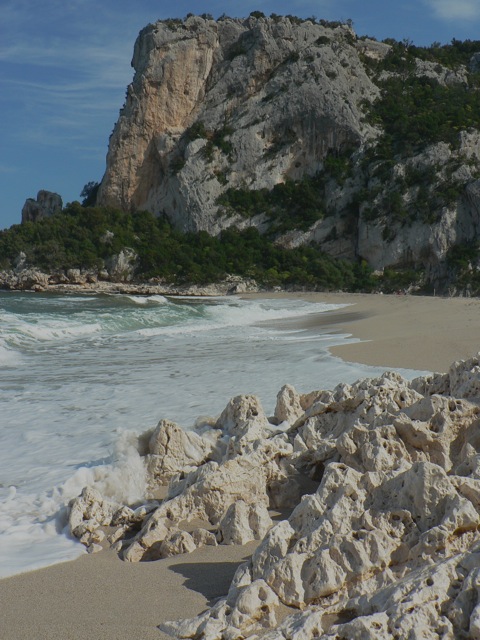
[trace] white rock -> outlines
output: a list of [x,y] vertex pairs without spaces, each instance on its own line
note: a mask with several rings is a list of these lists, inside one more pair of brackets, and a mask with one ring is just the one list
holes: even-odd
[[85,487],[82,491],[81,495],[73,500],[69,506],[69,525],[71,532],[75,535],[81,536],[87,530],[92,531],[101,526],[108,526],[111,524],[113,515],[118,509],[121,506],[111,501],[104,499],[100,493],[93,487]]
[[236,455],[251,452],[256,442],[266,438],[270,429],[270,425],[261,405],[259,399],[255,396],[237,396],[232,398],[218,419],[216,425],[216,429],[221,429],[225,436],[229,437],[228,452],[229,457],[233,457]]
[[166,420],[161,420],[152,434],[149,443],[149,453],[146,457],[147,470],[151,485],[158,484],[164,484],[176,474],[194,468],[203,462],[211,449],[208,443],[193,431],[185,431],[173,422]]
[[207,530],[202,528],[198,528],[191,532],[191,536],[196,547],[209,546],[216,546],[217,542],[215,534]]
[[242,545],[252,540],[262,539],[273,523],[264,505],[249,505],[243,500],[238,500],[230,505],[219,524],[219,528],[222,544],[235,544]]
[[259,623],[263,626],[270,627],[276,623],[275,613],[274,611],[279,602],[278,598],[269,586],[262,580],[257,580],[240,590],[239,594],[236,600],[235,606],[228,618],[230,625],[238,629],[247,631],[251,628]]
[[[238,568],[226,597],[195,619],[162,625],[176,637],[235,639],[259,635],[277,625],[275,611],[279,602],[303,610],[261,636],[269,640],[328,638],[435,638],[480,637],[480,464],[479,407],[473,400],[477,391],[478,358],[451,366],[448,383],[431,376],[409,383],[394,373],[348,385],[340,385],[332,392],[318,391],[310,394],[309,405],[286,433],[273,434],[255,397],[241,395],[230,402],[216,426],[235,443],[216,461],[205,461],[171,481],[169,498],[148,515],[149,503],[135,511],[105,501],[97,491],[88,488],[71,504],[70,524],[90,548],[102,537],[96,533],[114,517],[120,524],[118,537],[141,522],[141,529],[133,539],[115,543],[128,561],[155,559],[189,551],[213,541],[214,533],[197,527],[191,534],[179,529],[199,518],[215,527],[225,543],[243,544],[251,539],[261,539],[251,559]],[[281,488],[297,504],[287,519],[273,525],[267,510]],[[311,493],[303,495],[294,489],[300,476],[310,476]],[[469,398],[452,397],[452,389],[459,390]],[[437,393],[443,384],[448,395]]]
[[292,385],[285,385],[279,392],[277,396],[277,400],[274,414],[276,418],[280,423],[284,421],[293,424],[304,412],[301,402],[301,398]]
[[166,558],[172,556],[191,552],[196,549],[196,546],[193,537],[188,532],[182,531],[177,531],[168,536],[161,544],[159,550],[159,557]]

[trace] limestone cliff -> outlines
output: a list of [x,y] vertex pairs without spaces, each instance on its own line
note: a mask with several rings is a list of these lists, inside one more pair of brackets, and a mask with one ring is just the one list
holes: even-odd
[[[369,116],[369,107],[385,94],[385,79],[397,77],[408,83],[412,77],[440,88],[469,86],[468,65],[457,65],[456,69],[401,53],[391,45],[357,37],[348,24],[280,17],[265,18],[257,12],[246,19],[188,17],[184,20],[162,20],[143,29],[136,40],[132,64],[136,72],[110,141],[106,169],[96,203],[166,215],[177,228],[187,231],[206,230],[213,235],[234,224],[240,228],[252,225],[276,235],[279,242],[289,247],[314,241],[333,256],[365,260],[375,269],[412,267],[432,286],[448,283],[447,257],[451,247],[476,239],[480,225],[480,172],[478,127],[465,127],[458,143],[433,139],[387,157],[381,153],[385,125]],[[279,207],[274,197],[267,199],[275,186],[308,178],[322,198],[311,218],[273,224]],[[393,64],[384,71],[371,72],[378,62],[384,60],[394,51]],[[293,194],[281,205],[288,210],[306,206]],[[256,196],[244,207],[245,193]]]
[[213,234],[233,222],[228,215],[219,215],[218,197],[230,187],[257,189],[270,188],[288,178],[296,179],[321,171],[326,153],[356,146],[375,132],[364,122],[360,102],[377,94],[378,90],[368,77],[359,57],[350,28],[344,24],[331,29],[308,21],[298,24],[287,18],[273,20],[260,18],[211,20],[191,16],[183,22],[158,22],[145,28],[137,38],[133,59],[135,77],[128,89],[126,102],[110,141],[106,170],[97,202],[127,209],[147,209],[156,213],[164,212],[177,226],[186,230],[207,230]]

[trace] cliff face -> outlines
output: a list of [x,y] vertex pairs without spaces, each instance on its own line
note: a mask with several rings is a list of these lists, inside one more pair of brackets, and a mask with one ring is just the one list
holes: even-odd
[[[368,203],[361,203],[355,237],[357,255],[364,257],[375,270],[390,266],[408,266],[425,269],[425,278],[432,286],[441,288],[448,279],[447,255],[453,246],[474,241],[480,235],[480,181],[477,176],[480,165],[480,136],[477,130],[462,134],[458,149],[452,149],[448,144],[441,142],[431,146],[425,151],[400,160],[394,165],[390,176],[382,181],[378,177],[368,180],[371,196]],[[399,184],[403,184],[403,192],[398,207],[388,202],[389,195],[399,193]],[[411,172],[416,172],[415,182],[408,184],[408,177]],[[372,208],[376,210],[372,217]]]
[[[279,207],[257,199],[247,212],[231,195],[269,193],[277,185],[321,176],[315,187],[322,195],[321,212],[309,223],[274,226],[279,242],[289,247],[313,241],[333,256],[366,260],[375,269],[406,266],[421,270],[429,283],[445,282],[448,275],[446,257],[451,246],[476,238],[480,226],[479,133],[471,127],[461,135],[460,145],[436,141],[379,162],[379,154],[371,153],[385,133],[382,122],[368,117],[369,106],[385,93],[383,81],[404,71],[372,73],[372,68],[393,50],[389,45],[357,37],[347,24],[323,24],[283,17],[209,20],[193,16],[186,19],[161,21],[144,28],[136,41],[132,64],[136,72],[109,144],[106,171],[98,193],[97,204],[164,214],[179,230],[217,233],[233,224],[272,230],[272,216]],[[456,71],[418,58],[403,79],[415,77],[439,87],[467,86],[467,68],[459,66]],[[303,207],[294,194],[283,208]]]
[[327,152],[356,146],[374,132],[364,121],[359,104],[365,97],[372,98],[378,93],[361,64],[351,31],[346,25],[331,29],[307,21],[297,25],[284,17],[277,21],[262,19],[212,21],[190,16],[184,23],[159,22],[144,29],[137,39],[132,63],[136,71],[133,82],[128,89],[126,102],[110,141],[106,173],[102,182],[98,202],[128,209],[147,209],[156,213],[164,212],[177,226],[186,230],[206,230],[212,233],[241,220],[218,214],[217,198],[230,187],[255,189],[270,188],[288,178],[296,179],[319,172]]

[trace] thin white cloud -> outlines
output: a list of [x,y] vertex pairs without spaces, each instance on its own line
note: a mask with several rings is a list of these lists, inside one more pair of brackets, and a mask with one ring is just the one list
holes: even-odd
[[133,72],[130,66],[131,52],[133,45],[126,47],[118,42],[114,42],[102,47],[95,43],[77,44],[74,51],[62,43],[52,44],[30,42],[28,43],[12,43],[0,46],[0,61],[18,65],[28,65],[50,69],[66,70],[71,74],[81,73],[86,75],[103,88],[128,83],[131,79]]
[[0,174],[9,174],[14,173],[19,170],[18,169],[18,168],[11,165],[6,165],[0,164]]
[[129,43],[128,47],[113,40],[101,46],[95,42],[77,42],[73,50],[71,44],[63,40],[59,39],[54,42],[31,38],[26,42],[13,42],[0,44],[0,59],[11,62],[39,66],[48,65],[46,66],[68,67],[73,62],[78,66],[85,66],[90,60],[99,64],[117,62],[123,63],[130,60],[129,54],[133,49],[133,43]]
[[[13,79],[4,80],[4,85],[9,85],[15,88],[16,99],[21,98],[27,108],[50,108],[55,104],[57,112],[63,106],[84,113],[92,112],[96,113],[112,109],[116,104],[119,109],[118,98],[121,91],[116,83],[111,86],[116,91],[105,91],[99,92],[97,83],[90,80],[83,81],[79,80],[69,83],[45,83]],[[8,99],[8,95],[1,98],[4,102]]]
[[445,20],[465,20],[480,19],[480,0],[426,0],[427,4],[433,9],[435,15],[439,18]]

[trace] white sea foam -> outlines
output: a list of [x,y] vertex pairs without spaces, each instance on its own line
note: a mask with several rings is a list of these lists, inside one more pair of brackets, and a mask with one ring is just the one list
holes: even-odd
[[73,294],[64,296],[56,296],[56,300],[61,303],[65,303],[74,305],[76,304],[81,305],[87,302],[95,301],[97,299],[96,296],[92,296],[84,295],[77,293]]
[[0,330],[3,343],[17,347],[30,347],[37,342],[42,342],[77,339],[101,332],[102,328],[98,322],[88,324],[69,318],[52,318],[33,315],[27,319],[15,314],[0,314]]
[[[376,375],[381,369],[345,363],[328,355],[328,346],[346,338],[311,332],[279,331],[259,323],[329,310],[333,306],[297,301],[248,301],[233,299],[157,299],[144,302],[114,296],[64,297],[0,293],[0,575],[7,575],[64,560],[83,553],[83,547],[64,536],[65,504],[90,483],[112,498],[135,502],[145,491],[143,465],[134,445],[135,435],[155,426],[160,418],[170,418],[188,429],[199,415],[218,415],[232,396],[242,393],[257,393],[267,412],[273,411],[276,395],[282,384],[289,382],[302,391],[332,387],[340,381],[350,382],[365,375]],[[13,367],[1,357],[12,358]]]
[[165,304],[169,302],[166,297],[159,295],[144,296],[126,295],[121,296],[126,300],[135,304],[136,305],[143,306],[159,304]]
[[21,360],[20,354],[13,349],[5,345],[5,341],[0,339],[0,367],[12,367],[17,365]]
[[109,462],[93,466],[82,466],[61,485],[54,490],[55,496],[60,497],[64,500],[77,496],[85,486],[94,486],[106,497],[116,501],[133,502],[137,501],[144,497],[146,488],[145,468],[137,448],[137,435],[133,432],[124,431],[118,438],[115,448],[115,454]]
[[289,299],[281,306],[275,301],[268,301],[268,304],[255,301],[246,304],[242,301],[236,301],[229,304],[213,305],[206,306],[201,317],[190,317],[183,323],[177,326],[157,326],[139,329],[139,334],[146,336],[160,335],[193,334],[206,331],[215,331],[221,328],[249,326],[263,322],[285,319],[291,319],[308,315],[322,313],[349,305],[337,305],[322,303],[308,303],[296,301],[294,306]]
[[83,548],[68,535],[66,506],[70,500],[78,495],[85,486],[94,486],[107,498],[123,502],[134,503],[144,497],[146,486],[144,465],[136,447],[136,435],[131,432],[124,432],[118,439],[114,456],[103,463],[81,466],[62,483],[50,490],[35,494],[12,486],[0,488],[0,578],[21,572],[76,558],[84,552]]
[[101,331],[102,326],[98,323],[87,325],[72,323],[67,324],[53,321],[47,322],[43,326],[32,324],[22,323],[18,328],[18,338],[11,338],[12,342],[21,343],[25,338],[43,342],[75,339],[88,336]]

